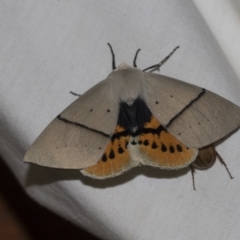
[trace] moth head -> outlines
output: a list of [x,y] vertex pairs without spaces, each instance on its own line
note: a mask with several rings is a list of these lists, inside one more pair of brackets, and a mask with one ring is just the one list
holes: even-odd
[[128,69],[134,68],[133,67],[129,65],[124,62],[120,64],[115,70],[119,70]]

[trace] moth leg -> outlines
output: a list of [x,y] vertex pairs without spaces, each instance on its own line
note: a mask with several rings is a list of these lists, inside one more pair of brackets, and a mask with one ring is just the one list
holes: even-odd
[[80,97],[82,95],[80,94],[75,93],[71,91],[70,91],[70,92],[72,95]]
[[195,170],[194,166],[191,164],[190,163],[190,168],[192,175],[192,177],[193,189],[196,190],[195,185],[195,177],[194,179]]
[[167,56],[159,63],[151,66],[143,70],[143,72],[148,71],[146,70],[151,70],[148,72],[153,72],[157,70],[159,71],[161,66],[171,57],[178,48],[181,48],[178,46],[176,47],[175,47],[171,53]]
[[222,164],[223,164],[227,171],[231,179],[235,178],[231,175],[231,174],[226,164],[223,159],[217,151],[215,149],[216,155],[221,163]]

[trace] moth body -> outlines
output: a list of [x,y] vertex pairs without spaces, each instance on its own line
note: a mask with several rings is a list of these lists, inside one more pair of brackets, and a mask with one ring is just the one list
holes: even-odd
[[110,73],[107,78],[94,86],[82,95],[53,120],[34,142],[26,154],[24,161],[48,167],[70,169],[79,169],[85,175],[101,179],[116,176],[138,165],[147,165],[167,169],[179,169],[187,166],[196,160],[199,150],[216,142],[229,134],[240,126],[240,108],[229,101],[207,90],[179,80],[158,74],[142,71],[123,62],[119,67]]

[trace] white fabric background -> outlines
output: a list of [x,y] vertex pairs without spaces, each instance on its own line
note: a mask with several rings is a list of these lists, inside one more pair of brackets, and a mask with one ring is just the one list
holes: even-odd
[[[136,48],[142,48],[138,60],[138,67],[142,69],[160,61],[177,45],[181,47],[176,53],[161,69],[161,73],[173,77],[204,87],[240,105],[240,53],[240,29],[239,25],[240,7],[240,0],[214,0],[210,1],[192,0],[108,1],[78,0],[62,1],[1,0],[0,6],[0,152],[26,191],[38,202],[67,219],[85,228],[103,239],[197,239],[239,239],[240,235],[239,223],[240,219],[240,180],[239,147],[240,133],[236,132],[217,147],[235,178],[231,181],[226,171],[218,162],[208,171],[198,171],[195,176],[197,191],[193,191],[190,171],[186,169],[175,171],[166,171],[144,167],[134,169],[119,177],[102,181],[93,180],[83,176],[77,171],[56,170],[25,164],[21,161],[27,149],[48,123],[76,98],[69,93],[70,89],[81,94],[108,75],[111,70],[111,58],[107,42],[113,45],[118,66],[123,60],[131,65]],[[37,217],[33,215],[33,221],[38,221]]]

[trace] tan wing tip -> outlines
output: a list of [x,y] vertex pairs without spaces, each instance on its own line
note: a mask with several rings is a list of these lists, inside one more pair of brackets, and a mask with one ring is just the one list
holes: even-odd
[[86,166],[86,164],[83,165],[78,159],[73,159],[70,161],[65,161],[67,160],[57,158],[53,156],[47,155],[41,156],[41,154],[35,151],[38,151],[36,150],[32,150],[30,149],[25,155],[23,159],[24,164],[25,163],[34,164],[39,166],[57,169],[60,169],[79,170],[86,167],[89,167],[89,165]]

